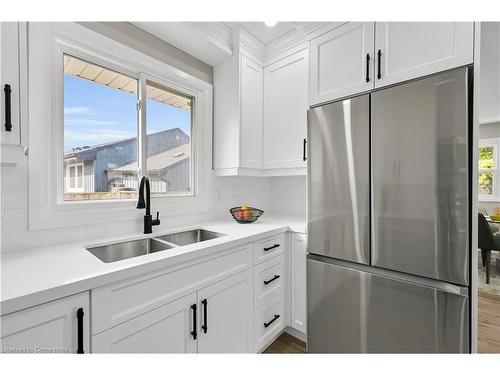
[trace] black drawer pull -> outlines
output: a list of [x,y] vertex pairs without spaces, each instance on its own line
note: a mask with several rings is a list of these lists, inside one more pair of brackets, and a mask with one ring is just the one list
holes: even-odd
[[207,303],[208,305],[207,299],[203,299],[201,302],[203,306],[204,320],[204,322],[201,327],[204,333],[207,333],[208,328],[207,319]]
[[194,304],[192,305],[191,305],[193,320],[193,331],[191,331],[191,334],[194,340],[198,339],[197,338],[197,306],[198,305]]
[[76,313],[77,319],[77,354],[84,354],[83,345],[83,322],[84,312],[83,308],[78,308]]
[[5,130],[9,132],[10,132],[12,128],[11,117],[11,91],[12,93],[11,87],[9,84],[5,84],[4,88],[5,98]]
[[378,69],[377,78],[380,79],[381,79],[381,58],[382,54],[380,48],[377,53],[378,61]]
[[266,247],[262,250],[267,251],[268,251],[281,246],[279,245],[281,244],[274,244],[273,246],[269,247],[266,248]]
[[265,285],[267,285],[272,282],[280,278],[280,275],[274,275],[274,277],[269,280],[265,281],[264,282]]
[[280,315],[276,314],[275,314],[273,319],[266,323],[264,323],[264,327],[266,328],[268,327],[278,319],[280,318]]
[[307,140],[304,137],[303,142],[303,161],[306,161],[307,160],[306,151]]
[[369,82],[370,80],[369,74],[370,68],[370,54],[366,54],[366,82]]

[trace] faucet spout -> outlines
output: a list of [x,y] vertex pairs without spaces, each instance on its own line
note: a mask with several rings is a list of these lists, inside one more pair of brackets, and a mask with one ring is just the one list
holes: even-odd
[[157,219],[152,219],[150,208],[150,185],[148,177],[144,176],[141,179],[140,184],[137,204],[136,208],[141,209],[145,208],[144,223],[144,233],[147,234],[152,233],[152,226],[159,225],[160,223],[159,216],[159,212],[157,212]]

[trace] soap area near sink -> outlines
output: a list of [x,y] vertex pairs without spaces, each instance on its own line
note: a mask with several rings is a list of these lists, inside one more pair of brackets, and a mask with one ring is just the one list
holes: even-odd
[[84,248],[104,263],[110,263],[126,259],[145,255],[157,252],[171,249],[191,244],[210,240],[225,236],[225,234],[220,233],[198,228],[190,230],[177,232],[144,239],[137,239],[98,246],[89,246]]

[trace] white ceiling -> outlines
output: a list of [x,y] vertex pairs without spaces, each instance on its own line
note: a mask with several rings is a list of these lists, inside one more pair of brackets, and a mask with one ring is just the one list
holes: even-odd
[[[277,50],[291,43],[295,43],[302,38],[311,37],[322,30],[326,24],[333,28],[334,24],[343,24],[339,22],[332,23],[310,22],[279,22],[271,27],[266,26],[264,22],[133,22],[136,26],[153,35],[167,42],[210,65],[215,66],[229,58],[233,53],[233,30],[242,29],[245,33],[254,37],[258,43],[268,50]],[[254,46],[259,50],[261,46]]]
[[264,22],[226,22],[225,24],[232,29],[241,26],[249,32],[262,43],[265,45],[275,40],[289,32],[297,29],[297,22],[279,22],[274,26],[270,27],[266,26]]

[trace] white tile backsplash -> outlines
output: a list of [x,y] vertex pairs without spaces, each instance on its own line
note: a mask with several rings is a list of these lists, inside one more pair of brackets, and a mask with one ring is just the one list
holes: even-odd
[[[119,218],[110,218],[110,222],[105,224],[94,224],[46,230],[28,230],[28,190],[27,167],[24,163],[14,167],[0,167],[1,179],[1,206],[2,215],[0,219],[1,246],[0,251],[10,251],[33,247],[38,247],[67,242],[82,241],[94,242],[107,237],[141,233],[143,224],[141,219],[123,220]],[[160,213],[161,229],[166,230],[169,226],[176,227],[219,217],[229,216],[229,209],[234,206],[245,204],[260,208],[267,212],[271,210],[271,178],[235,177],[213,177],[212,207],[209,212],[192,215],[186,215],[166,216],[166,213]]]
[[273,213],[296,215],[303,216],[305,219],[306,213],[306,183],[307,181],[306,176],[288,176],[284,177],[275,177],[271,178],[271,209]]

